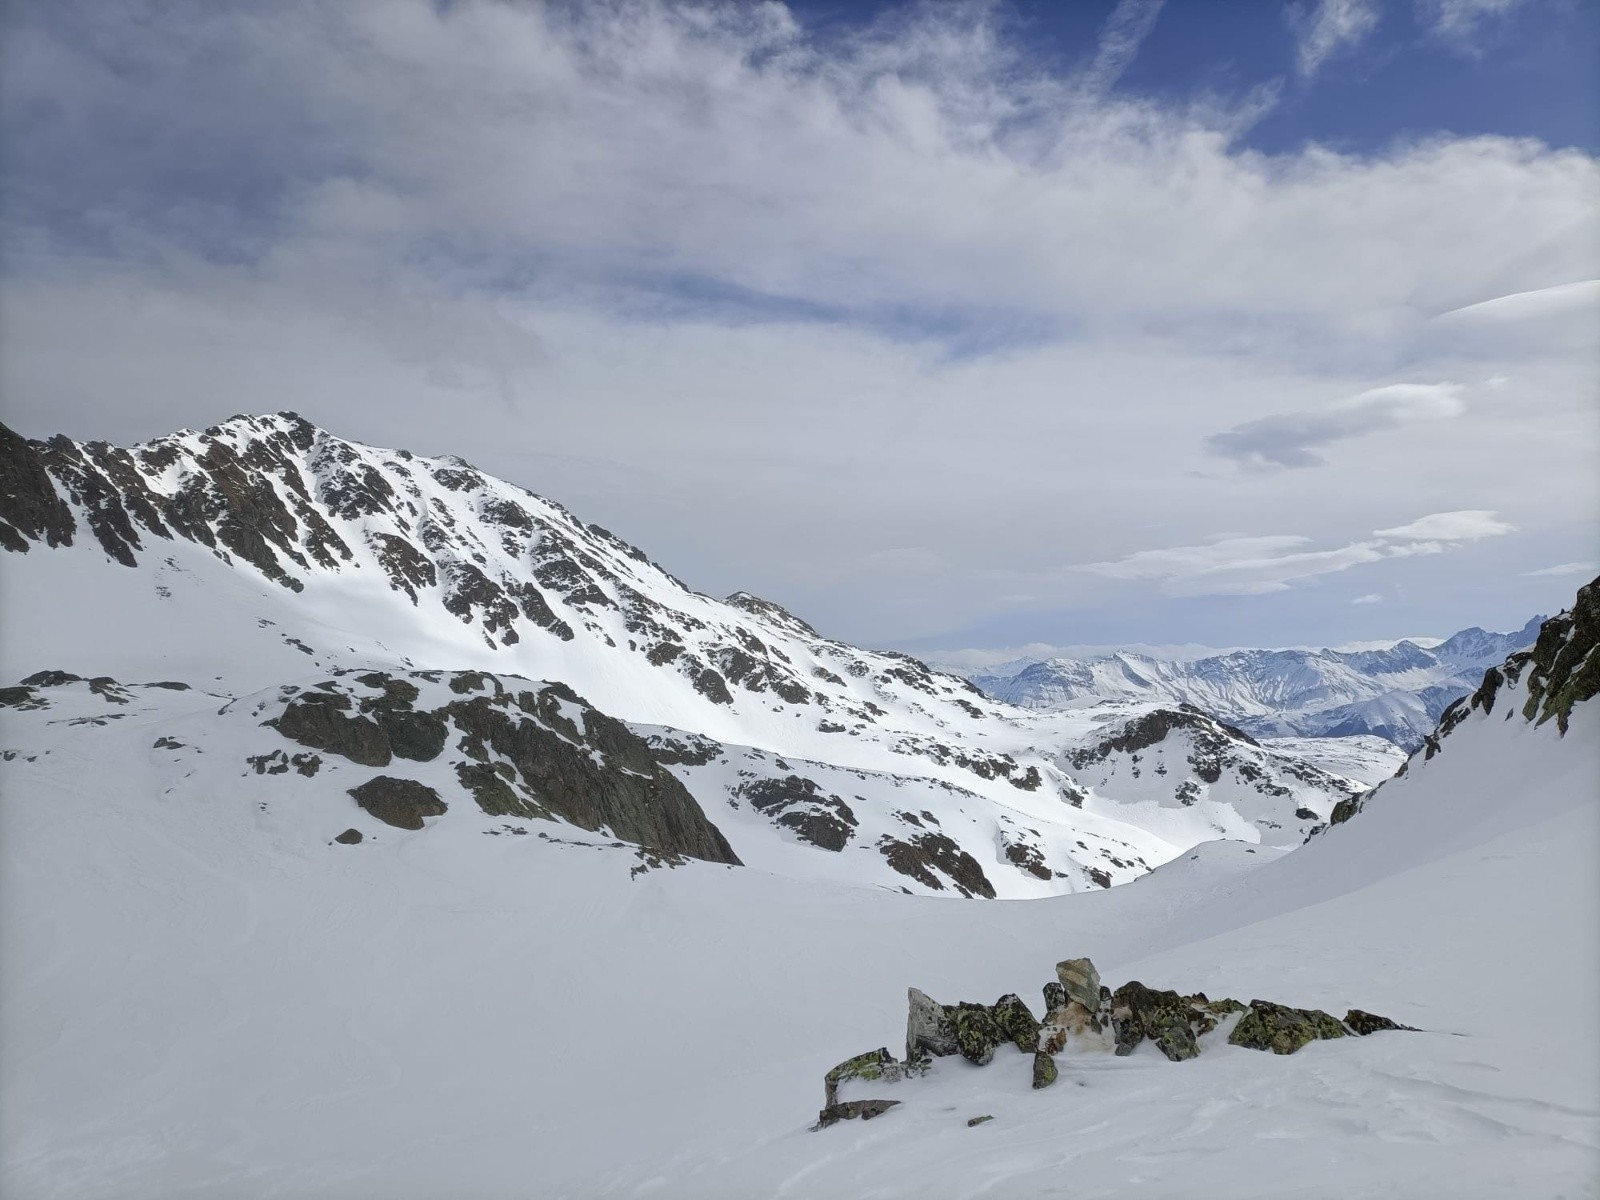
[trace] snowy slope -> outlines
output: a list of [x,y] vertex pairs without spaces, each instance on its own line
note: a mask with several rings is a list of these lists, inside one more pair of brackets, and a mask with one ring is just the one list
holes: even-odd
[[[1038,896],[1124,882],[1221,831],[1253,840],[1298,840],[1363,785],[1243,741],[1214,780],[1176,746],[1161,789],[1117,769],[1124,752],[1102,756],[1090,781],[1074,778],[1072,757],[1113,713],[1023,713],[904,656],[864,651],[824,637],[778,606],[740,592],[722,601],[694,592],[632,548],[553,503],[448,459],[347,443],[292,415],[246,417],[125,450],[99,443],[30,442],[1,430],[0,545],[6,546],[6,622],[0,630],[0,683],[17,684],[43,670],[131,683],[165,678],[245,702],[282,688],[349,690],[347,680],[374,671],[418,685],[418,672],[489,671],[511,691],[558,682],[588,708],[641,730],[689,735],[724,747],[746,765],[716,771],[664,758],[741,859],[819,877],[944,894]],[[277,744],[272,731],[218,714],[209,726],[177,693],[150,697],[149,741],[129,747],[99,725],[76,726],[84,759],[144,752],[176,723],[207,753],[238,767],[276,747],[289,754],[313,743]],[[478,802],[463,780],[455,730],[450,745],[398,777],[435,789],[453,823]],[[804,780],[837,815],[833,832],[810,798],[754,804],[741,771]],[[360,827],[345,772],[331,770],[311,780],[337,828]],[[32,753],[38,721],[27,718],[5,747]],[[1186,785],[1207,793],[1203,805],[1177,813],[1175,798]],[[158,792],[186,786],[181,763],[169,761]],[[407,719],[434,720],[441,701],[427,700]],[[927,809],[938,828],[906,821]]]
[[[1581,694],[1597,659],[1575,647],[1571,625],[1485,709],[1468,707],[1434,753],[1370,796],[1362,810],[1292,853],[1229,841],[1201,846],[1126,887],[1021,903],[957,903],[698,863],[631,876],[637,855],[597,839],[494,836],[463,820],[352,847],[327,846],[328,819],[311,796],[274,801],[210,786],[162,795],[167,775],[144,714],[97,726],[49,725],[51,752],[8,778],[0,811],[0,1194],[35,1199],[254,1197],[505,1200],[530,1197],[1154,1197],[1542,1197],[1590,1195],[1600,1168],[1600,885],[1594,867],[1600,847],[1600,712]],[[1425,1031],[1314,1044],[1286,1059],[1221,1045],[1178,1065],[1146,1046],[1129,1058],[1063,1057],[1061,1083],[1035,1093],[1020,1055],[980,1068],[942,1058],[929,1078],[892,1085],[902,1105],[881,1119],[810,1133],[825,1069],[849,1055],[902,1038],[907,985],[951,1001],[1018,992],[1035,1004],[1056,959],[1090,954],[1108,978],[1333,1009],[1363,1005]],[[115,760],[89,734],[127,739]],[[12,719],[77,719],[29,708]]]
[[1485,669],[1531,644],[1543,618],[1536,617],[1521,630],[1502,634],[1471,627],[1428,647],[1408,639],[1370,650],[1245,649],[1197,658],[1161,658],[1127,651],[1081,660],[1059,658],[1029,663],[1012,672],[975,674],[970,678],[990,696],[1030,708],[1052,710],[1118,700],[1192,704],[1260,737],[1376,735],[1410,749],[1419,746],[1450,701],[1472,689]]

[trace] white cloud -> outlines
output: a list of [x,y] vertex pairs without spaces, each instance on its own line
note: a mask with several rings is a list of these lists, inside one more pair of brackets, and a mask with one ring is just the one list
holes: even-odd
[[1384,430],[1391,430],[1416,421],[1441,419],[1460,415],[1464,409],[1461,386],[1451,383],[1424,384],[1402,383],[1375,388],[1319,409],[1257,418],[1205,439],[1210,453],[1235,459],[1244,466],[1260,469],[1322,466],[1327,461],[1311,448]]
[[1112,87],[1134,60],[1140,47],[1154,26],[1166,0],[1120,0],[1105,22],[1094,59],[1085,73],[1084,85],[1094,91],[1103,91]]
[[1377,26],[1380,17],[1376,0],[1319,0],[1315,8],[1309,12],[1303,8],[1290,8],[1289,13],[1298,33],[1297,68],[1302,78],[1310,78],[1316,74],[1330,57],[1359,45]]
[[1485,26],[1525,5],[1529,0],[1417,0],[1416,6],[1419,18],[1439,37],[1470,54],[1478,52],[1477,39]]
[[[1524,533],[1504,573],[1589,553],[1596,489],[1594,293],[1561,293],[1574,333],[1555,341],[1439,314],[1600,274],[1596,159],[1519,140],[1438,136],[1353,155],[1315,147],[1264,155],[1239,141],[1259,102],[1189,104],[1085,87],[1083,76],[1035,59],[995,4],[913,4],[865,30],[818,38],[776,4],[438,4],[414,0],[190,6],[63,1],[5,8],[0,109],[7,163],[6,270],[0,281],[0,389],[6,420],[28,432],[132,440],[246,411],[293,407],[345,436],[465,456],[624,534],[699,588],[770,593],[839,637],[906,640],[1033,609],[1064,613],[1061,626],[984,633],[1008,642],[1236,636],[1231,630],[1078,628],[1077,613],[1125,614],[1139,584],[1060,565],[1121,560],[1129,547],[1198,545],[1216,530],[1293,529],[1309,540],[1293,547],[1234,547],[1244,564],[1208,577],[1260,589],[1355,554],[1349,531],[1440,508],[1495,510]],[[1276,415],[1292,423],[1284,447],[1329,459],[1315,471],[1218,471],[1204,440]],[[1455,418],[1390,399],[1343,413],[1328,398],[1500,374],[1512,383],[1470,391]],[[1126,6],[1102,37],[1102,66],[1124,63],[1152,9]],[[1401,544],[1447,595],[1453,557],[1420,540]],[[1330,587],[1324,617],[1351,612]]]
[[1589,576],[1600,573],[1600,564],[1593,561],[1574,561],[1523,573],[1527,577],[1546,577]]
[[1358,605],[1369,605],[1382,603],[1384,598],[1380,593],[1369,593],[1352,599],[1350,603]]
[[1483,510],[1460,510],[1429,515],[1401,526],[1375,531],[1375,536],[1398,541],[1423,542],[1447,542],[1470,541],[1507,534],[1514,530],[1514,526],[1498,519],[1495,513]]
[[1139,551],[1117,560],[1083,564],[1076,569],[1108,578],[1156,582],[1170,595],[1257,595],[1285,591],[1295,582],[1381,560],[1440,554],[1455,544],[1513,532],[1513,527],[1485,511],[1460,511],[1429,515],[1399,527],[1375,531],[1372,537],[1329,549],[1312,549],[1313,539],[1299,535],[1275,535],[1213,539],[1203,544]]

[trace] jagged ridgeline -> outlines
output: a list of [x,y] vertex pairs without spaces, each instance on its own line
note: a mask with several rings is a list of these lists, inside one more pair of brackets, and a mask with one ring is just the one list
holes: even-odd
[[[1401,766],[1395,777],[1400,779],[1418,762],[1426,763],[1447,748],[1446,738],[1472,719],[1520,720],[1538,726],[1553,722],[1558,735],[1565,738],[1573,705],[1595,698],[1600,688],[1600,576],[1580,588],[1570,609],[1542,622],[1533,648],[1512,654],[1500,665],[1487,669],[1477,690],[1447,706],[1434,731],[1426,737],[1421,751]],[[1383,784],[1335,806],[1330,823],[1341,824],[1359,812],[1382,790]]]
[[[0,426],[0,543],[8,552],[7,682],[32,690],[11,707],[24,756],[63,718],[83,737],[113,738],[109,697],[74,686],[21,684],[44,670],[92,680],[176,679],[197,691],[162,695],[128,683],[129,705],[164,738],[250,766],[275,753],[264,780],[325,796],[333,846],[395,837],[395,815],[412,834],[475,812],[523,830],[552,821],[656,851],[924,894],[971,898],[1044,896],[1128,882],[1198,842],[1221,837],[1294,846],[1362,785],[1266,745],[1192,707],[1124,706],[1111,713],[1025,713],[902,654],[864,650],[827,637],[778,605],[741,591],[721,600],[693,591],[638,550],[553,502],[485,474],[459,459],[359,445],[288,413],[235,419],[126,448],[59,437],[32,441]],[[181,754],[171,751],[163,793],[198,787]],[[449,685],[471,677],[478,687],[457,695]],[[251,726],[237,720],[272,696]]]

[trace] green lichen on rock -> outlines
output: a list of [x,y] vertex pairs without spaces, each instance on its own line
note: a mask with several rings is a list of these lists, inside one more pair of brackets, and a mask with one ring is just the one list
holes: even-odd
[[824,1078],[826,1105],[831,1106],[837,1102],[838,1087],[845,1082],[856,1079],[885,1083],[893,1083],[909,1077],[926,1074],[929,1064],[927,1059],[921,1058],[903,1062],[895,1059],[885,1047],[849,1058],[828,1071]]
[[1010,1041],[1023,1053],[1033,1053],[1039,1049],[1040,1024],[1022,1000],[1016,994],[1007,994],[999,999],[991,1008],[992,1021],[1005,1039]]
[[1034,1055],[1032,1070],[1032,1088],[1036,1090],[1047,1087],[1056,1082],[1059,1074],[1057,1064],[1052,1056],[1039,1050]]
[[1346,1032],[1342,1023],[1324,1011],[1299,1009],[1260,1000],[1252,1000],[1248,1010],[1229,1036],[1229,1044],[1285,1055],[1293,1053],[1315,1040],[1344,1037]]
[[1600,688],[1600,577],[1580,588],[1571,610],[1545,622],[1529,655],[1528,698],[1524,711],[1525,717],[1539,724],[1554,718],[1561,733],[1566,734],[1573,704],[1594,698]]
[[986,1065],[993,1059],[996,1048],[1008,1039],[994,1018],[989,1008],[980,1004],[962,1002],[957,1004],[944,1006],[945,1013],[950,1022],[957,1048],[962,1057],[978,1065]]
[[1132,981],[1115,990],[1111,998],[1111,1014],[1116,1043],[1116,1055],[1129,1055],[1146,1037],[1154,1042],[1170,1061],[1183,1061],[1197,1056],[1200,1052],[1191,1024],[1192,1010],[1188,1000],[1174,991],[1150,989],[1138,981]]

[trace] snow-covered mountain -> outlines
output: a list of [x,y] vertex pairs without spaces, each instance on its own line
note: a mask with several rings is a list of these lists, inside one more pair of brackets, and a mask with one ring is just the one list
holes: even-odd
[[1115,700],[1192,704],[1261,738],[1378,736],[1411,750],[1418,747],[1450,702],[1474,688],[1484,670],[1533,642],[1543,617],[1534,617],[1523,629],[1501,634],[1470,627],[1431,647],[1407,639],[1377,650],[1246,649],[1197,658],[1171,660],[1125,651],[1088,659],[1059,658],[1027,663],[1015,671],[974,673],[969,678],[991,697],[1032,709],[1061,710]]
[[1330,772],[1191,710],[1142,703],[1063,713],[1023,712],[905,656],[863,650],[826,638],[777,605],[740,592],[721,601],[692,591],[637,550],[553,503],[448,459],[345,442],[291,414],[242,418],[126,449],[58,437],[42,443],[0,430],[0,544],[6,548],[6,621],[0,634],[4,767],[19,786],[40,786],[76,762],[146,757],[158,776],[153,794],[193,803],[220,792],[321,814],[320,846],[351,830],[365,840],[428,836],[444,825],[568,835],[542,822],[606,835],[670,859],[684,855],[806,877],[948,895],[1032,897],[1122,883],[1214,836],[1293,846],[1368,781]]
[[[1267,1198],[1585,1196],[1600,1170],[1600,916],[1596,584],[1483,694],[1458,710],[1406,772],[1298,851],[1230,840],[1197,846],[1127,886],[1013,904],[958,903],[688,859],[677,867],[574,825],[480,811],[469,798],[415,831],[377,822],[360,845],[329,842],[365,813],[342,789],[370,778],[364,763],[284,737],[285,714],[296,705],[369,720],[339,744],[445,793],[455,769],[425,754],[448,716],[447,738],[483,743],[473,780],[505,807],[528,802],[511,729],[585,744],[641,786],[668,786],[604,720],[552,685],[500,686],[488,674],[312,671],[301,686],[238,694],[48,675],[7,692],[0,811],[0,1194],[37,1200],[168,1200],[216,1196],[412,1200],[587,1196],[664,1200],[1034,1195]],[[1315,1042],[1285,1058],[1222,1043],[1179,1065],[1147,1042],[1130,1055],[1062,1053],[1058,1083],[1033,1091],[1030,1058],[1005,1047],[987,1067],[941,1057],[927,1075],[884,1087],[900,1104],[881,1118],[810,1133],[830,1063],[904,1038],[907,987],[950,999],[1016,994],[1037,1008],[1051,961],[1089,955],[1107,979],[1337,1011],[1363,1005],[1419,1031]],[[1095,743],[1150,783],[1159,746],[1117,750],[1151,733],[1132,713]],[[818,787],[887,800],[894,788],[832,773]],[[717,748],[678,732],[675,771]],[[108,588],[138,572],[102,564],[77,576]],[[1210,726],[1180,725],[1187,754],[1205,755]],[[757,770],[726,748],[703,769]],[[313,716],[302,712],[287,731],[328,741]],[[38,543],[6,566],[58,560]],[[92,612],[61,593],[64,620]],[[723,829],[743,858],[742,827],[731,819]],[[732,815],[754,819],[761,787]],[[157,560],[182,548],[152,541]]]

